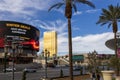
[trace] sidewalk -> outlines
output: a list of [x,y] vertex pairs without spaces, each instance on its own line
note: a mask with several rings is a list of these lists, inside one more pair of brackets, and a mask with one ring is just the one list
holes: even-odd
[[[84,80],[93,80],[90,78],[86,79]],[[102,76],[100,79],[101,80],[103,80]]]
[[[74,80],[92,80],[88,78],[90,78],[91,77],[87,74],[85,75],[78,75],[74,76]],[[52,78],[52,80],[70,80],[70,77],[68,76],[64,76],[66,77],[60,77]]]

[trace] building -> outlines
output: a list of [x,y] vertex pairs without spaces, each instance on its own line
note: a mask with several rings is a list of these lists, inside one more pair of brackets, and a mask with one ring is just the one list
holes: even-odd
[[0,21],[0,63],[3,64],[4,62],[5,57],[7,61],[7,62],[11,62],[14,58],[14,62],[17,63],[28,63],[32,62],[34,57],[36,57],[37,53],[38,50],[39,52],[39,39],[40,31],[36,28],[30,25],[22,23],[11,21]]
[[55,57],[57,54],[57,33],[55,31],[52,31],[48,32],[44,32],[44,50],[47,49],[50,53],[49,57],[50,56],[51,57]]

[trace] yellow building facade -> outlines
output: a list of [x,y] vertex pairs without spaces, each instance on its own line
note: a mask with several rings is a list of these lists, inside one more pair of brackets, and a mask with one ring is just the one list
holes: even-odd
[[44,32],[44,36],[42,37],[44,37],[43,41],[44,39],[43,43],[44,47],[43,45],[45,51],[45,49],[50,52],[49,56],[52,57],[57,55],[57,33],[55,31],[51,31],[49,32]]

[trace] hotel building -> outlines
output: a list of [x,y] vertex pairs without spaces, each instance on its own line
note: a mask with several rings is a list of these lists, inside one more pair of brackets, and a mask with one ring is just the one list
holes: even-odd
[[44,32],[44,43],[43,41],[44,47],[44,51],[46,49],[50,52],[49,56],[52,57],[56,56],[57,54],[57,33],[55,31],[52,31],[48,32]]

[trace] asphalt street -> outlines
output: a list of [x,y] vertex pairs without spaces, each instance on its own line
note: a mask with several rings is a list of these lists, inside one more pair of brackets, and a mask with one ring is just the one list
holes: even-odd
[[[31,73],[27,73],[26,78],[26,80],[40,80],[40,79],[45,77],[45,70],[43,69],[38,69],[37,72]],[[47,74],[49,78],[58,77],[60,76],[60,68],[48,68]],[[1,72],[0,75],[0,80],[13,80],[13,77],[12,72],[9,72],[5,73]],[[13,73],[16,74],[14,76],[14,80],[22,80],[22,71],[17,72]],[[69,68],[63,68],[63,75],[65,76],[69,75]],[[79,71],[75,71],[74,74],[80,74],[80,72]]]

